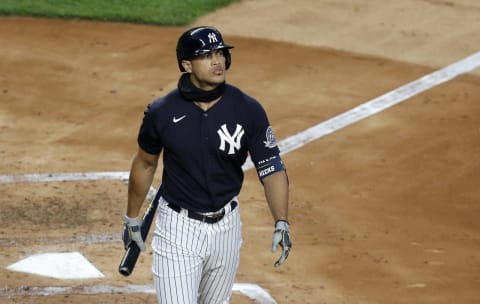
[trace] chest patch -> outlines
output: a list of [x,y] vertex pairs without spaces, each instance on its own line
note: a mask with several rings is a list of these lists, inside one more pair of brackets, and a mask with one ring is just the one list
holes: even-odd
[[245,132],[242,126],[237,123],[236,128],[233,134],[230,133],[228,129],[226,124],[224,124],[216,131],[220,138],[220,144],[219,149],[225,152],[227,151],[227,143],[228,145],[228,154],[235,154],[235,150],[240,150],[241,146],[241,140]]

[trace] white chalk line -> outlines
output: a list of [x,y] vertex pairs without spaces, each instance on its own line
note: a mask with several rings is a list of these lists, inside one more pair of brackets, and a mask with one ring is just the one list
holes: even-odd
[[0,246],[22,246],[41,245],[52,245],[69,244],[73,244],[77,243],[85,245],[99,244],[114,243],[122,242],[121,233],[110,234],[106,233],[94,233],[84,235],[68,237],[46,237],[24,238],[9,239],[7,238],[0,238]]
[[[84,295],[107,294],[131,294],[136,293],[155,294],[155,289],[149,285],[127,285],[123,287],[104,285],[95,285],[91,286],[77,286],[73,287],[69,286],[64,286],[34,287],[0,288],[0,295],[7,297],[32,296],[44,296],[67,295]],[[239,293],[258,303],[265,304],[275,304],[277,303],[266,290],[255,284],[245,283],[235,283],[232,290],[236,293]]]
[[[279,147],[281,151],[282,155],[295,150],[315,140],[380,112],[423,92],[450,80],[462,74],[468,73],[480,66],[480,51],[459,61],[409,83],[378,97],[364,103],[341,114],[307,129],[294,135],[290,136],[279,142]],[[120,172],[103,172],[69,173],[29,174],[19,175],[0,175],[0,183],[31,182],[77,181],[88,180],[127,180],[130,173],[126,171]],[[245,171],[255,167],[249,157],[243,167]]]
[[10,183],[33,182],[52,182],[75,181],[84,181],[107,180],[128,180],[129,176],[129,171],[116,171],[114,172],[95,172],[73,173],[56,173],[34,174],[5,175],[0,175],[0,183]]

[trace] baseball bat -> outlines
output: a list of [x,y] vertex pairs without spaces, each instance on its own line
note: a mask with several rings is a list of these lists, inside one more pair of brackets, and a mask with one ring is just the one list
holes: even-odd
[[[131,244],[125,252],[118,269],[119,273],[125,276],[129,276],[132,272],[134,268],[138,258],[141,251],[136,242],[132,242]],[[142,221],[140,225],[140,230],[142,238],[145,241],[154,218],[155,213],[158,205],[159,195],[160,191],[157,191],[156,195],[154,196],[149,205],[143,216]]]

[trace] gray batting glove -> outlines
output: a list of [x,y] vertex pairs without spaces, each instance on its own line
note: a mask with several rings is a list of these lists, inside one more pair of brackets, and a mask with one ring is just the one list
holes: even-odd
[[274,266],[277,267],[284,263],[288,256],[292,246],[289,233],[289,223],[286,221],[280,220],[276,222],[275,228],[272,239],[272,252],[276,252],[279,245],[282,247],[282,253],[279,259],[275,262]]
[[131,246],[132,242],[135,242],[140,249],[141,251],[145,251],[146,247],[141,235],[140,228],[140,226],[136,218],[131,218],[125,215],[124,219],[123,234],[122,239],[124,243],[125,250],[126,250]]

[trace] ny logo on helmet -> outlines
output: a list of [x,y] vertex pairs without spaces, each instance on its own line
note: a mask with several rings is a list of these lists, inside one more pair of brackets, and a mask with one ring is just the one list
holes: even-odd
[[226,142],[227,144],[228,142],[229,146],[228,154],[235,154],[235,149],[238,151],[241,147],[241,140],[245,132],[242,126],[238,124],[236,125],[236,129],[234,133],[230,134],[227,128],[226,124],[223,124],[219,130],[217,130],[217,132],[220,138],[221,142],[219,148],[221,150],[225,152],[226,150]]
[[215,33],[211,32],[208,34],[209,42],[210,44],[216,42],[218,42],[218,40]]

